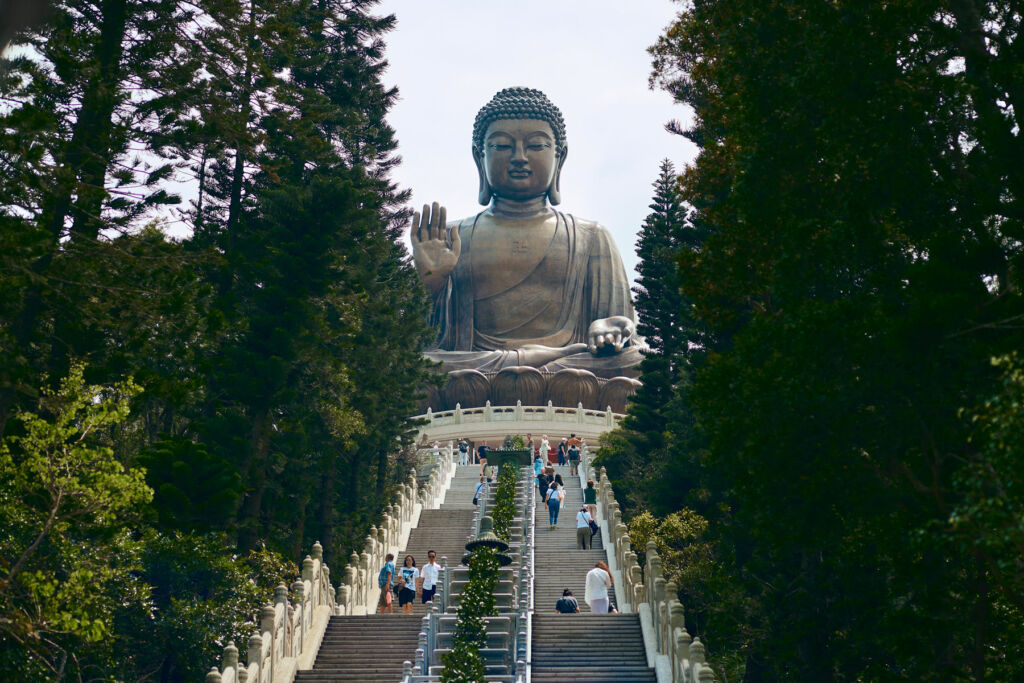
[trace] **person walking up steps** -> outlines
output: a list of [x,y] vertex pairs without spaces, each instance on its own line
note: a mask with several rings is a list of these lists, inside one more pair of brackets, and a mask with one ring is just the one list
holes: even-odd
[[591,549],[592,549],[592,534],[590,524],[593,520],[586,506],[582,506],[576,515],[577,527],[576,525],[577,545],[577,549],[587,550],[589,540]]
[[399,570],[398,579],[400,588],[399,593],[399,604],[403,614],[413,615],[413,605],[416,595],[416,586],[420,573],[413,556],[408,554],[404,559],[402,568]]
[[563,437],[562,442],[558,445],[557,456],[557,461],[559,466],[565,466],[567,463],[567,459],[568,447],[567,438]]
[[552,482],[551,487],[548,491],[546,501],[548,506],[549,514],[550,528],[554,529],[557,525],[559,513],[564,504],[565,492],[556,482]]
[[480,469],[481,475],[486,476],[487,461],[488,457],[487,454],[490,448],[487,444],[487,441],[482,441],[482,444],[477,449],[478,460],[480,464],[481,470]]
[[589,605],[594,614],[606,614],[609,610],[609,590],[612,586],[612,579],[606,563],[600,561],[586,574],[585,602]]
[[437,586],[439,579],[441,567],[436,562],[436,552],[433,550],[428,550],[428,563],[421,569],[418,581],[420,589],[422,593],[421,599],[424,604],[429,603],[433,598],[436,593]]
[[580,456],[579,444],[569,442],[570,444],[568,448],[568,457],[570,468],[570,476],[578,476],[578,467]]
[[595,522],[597,521],[597,492],[593,480],[588,480],[586,487],[583,492],[584,502],[587,508]]
[[469,446],[464,438],[460,438],[458,445],[459,453],[459,466],[467,466],[469,463]]
[[478,505],[480,498],[487,494],[487,483],[485,477],[481,475],[479,482],[476,486],[473,501],[473,505]]

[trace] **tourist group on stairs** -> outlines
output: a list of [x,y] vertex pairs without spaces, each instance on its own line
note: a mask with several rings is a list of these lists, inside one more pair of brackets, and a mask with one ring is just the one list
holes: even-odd
[[406,555],[401,568],[396,571],[393,554],[387,554],[385,563],[378,574],[378,584],[381,592],[378,604],[380,614],[394,614],[393,607],[396,594],[402,614],[412,615],[414,601],[419,594],[424,604],[430,602],[436,593],[441,567],[436,562],[436,552],[431,549],[428,553],[428,562],[422,569],[417,567],[414,555]]

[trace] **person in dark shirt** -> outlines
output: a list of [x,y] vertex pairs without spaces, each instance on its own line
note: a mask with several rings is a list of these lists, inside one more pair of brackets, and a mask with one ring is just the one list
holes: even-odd
[[487,454],[490,449],[486,441],[482,441],[481,445],[477,449],[478,458],[481,468],[481,474],[486,476],[487,458]]
[[555,611],[556,613],[567,614],[579,613],[579,608],[577,600],[573,596],[573,592],[567,588],[563,590],[562,597],[556,602]]

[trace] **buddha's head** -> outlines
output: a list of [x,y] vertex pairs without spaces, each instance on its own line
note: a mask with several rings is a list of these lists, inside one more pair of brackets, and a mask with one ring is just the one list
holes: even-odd
[[560,111],[540,90],[520,87],[502,89],[478,112],[473,129],[473,153],[480,179],[479,200],[481,204],[489,204],[492,196],[516,200],[530,199],[546,195],[551,204],[560,203],[559,182],[561,169],[567,154],[564,120]]

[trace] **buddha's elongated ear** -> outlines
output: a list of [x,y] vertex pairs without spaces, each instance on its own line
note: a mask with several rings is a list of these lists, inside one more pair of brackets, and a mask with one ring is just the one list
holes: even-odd
[[490,204],[492,195],[490,186],[487,180],[482,150],[478,150],[474,145],[471,151],[477,168],[479,181],[478,202],[482,205],[486,206]]
[[548,199],[551,205],[557,205],[561,203],[560,190],[560,178],[563,165],[567,156],[567,146],[563,146],[562,152],[558,159],[554,176],[548,190]]

